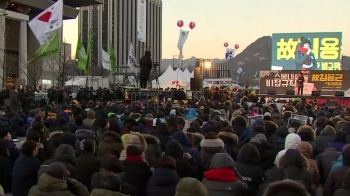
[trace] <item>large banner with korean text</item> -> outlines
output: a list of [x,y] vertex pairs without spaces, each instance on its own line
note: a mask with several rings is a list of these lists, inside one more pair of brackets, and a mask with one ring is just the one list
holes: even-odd
[[146,42],[146,28],[147,22],[146,24],[147,17],[146,19],[147,1],[145,0],[138,0],[137,3],[137,39],[141,42]]
[[305,80],[304,84],[303,95],[311,95],[313,91],[321,91],[321,95],[330,95],[334,96],[335,91],[344,91],[345,96],[350,97],[350,82],[346,82],[345,78],[350,78],[350,71],[345,70],[341,71],[324,71],[320,70],[302,71],[291,71],[285,70],[281,71],[263,70],[260,73],[260,94],[266,94],[270,90],[276,90],[276,94],[286,94],[286,90],[294,90],[295,94],[297,93],[296,81],[299,73],[302,72]]
[[342,32],[323,32],[321,33],[284,33],[272,34],[272,51],[271,70],[342,70],[341,60],[342,60]]

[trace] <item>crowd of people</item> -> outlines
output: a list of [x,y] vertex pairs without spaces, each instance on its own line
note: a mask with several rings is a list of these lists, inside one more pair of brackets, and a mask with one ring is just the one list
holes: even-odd
[[[103,93],[96,96],[95,101],[83,96],[69,104],[49,102],[32,103],[21,109],[10,109],[0,117],[0,195],[11,194],[15,196],[73,195],[84,196],[122,195],[141,196],[277,196],[346,196],[350,195],[350,107],[342,108],[338,105],[322,105],[312,101],[300,100],[286,103],[280,112],[275,104],[265,105],[258,103],[248,106],[247,98],[238,98],[231,101],[207,100],[198,101],[190,100],[175,101],[170,99],[160,105],[157,111],[151,107],[140,107],[139,103],[130,105],[103,98]],[[297,121],[287,123],[293,113],[308,116],[306,125]],[[263,115],[262,119],[249,124],[248,118],[257,115]],[[27,138],[15,143],[14,138],[20,136]]]

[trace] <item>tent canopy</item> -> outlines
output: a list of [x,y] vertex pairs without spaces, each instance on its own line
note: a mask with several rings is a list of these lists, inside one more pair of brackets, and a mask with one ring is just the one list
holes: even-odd
[[[189,83],[189,78],[187,79],[184,73],[180,70],[179,71],[179,72],[173,70],[173,68],[169,65],[165,72],[158,78],[160,88],[168,88],[166,87],[174,88],[178,86],[178,85],[187,86]],[[156,86],[156,80],[153,80],[152,82],[152,86]]]

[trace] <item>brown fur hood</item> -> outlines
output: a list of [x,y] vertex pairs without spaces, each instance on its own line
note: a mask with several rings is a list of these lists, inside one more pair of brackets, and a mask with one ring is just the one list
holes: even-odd
[[122,141],[120,135],[116,133],[111,131],[106,131],[108,132],[103,133],[101,137],[101,141],[103,141],[107,143],[122,143]]
[[152,135],[148,134],[143,134],[143,136],[147,144],[159,144],[160,142],[158,138]]
[[228,132],[219,132],[218,137],[219,135],[219,137],[224,143],[228,143],[233,142],[237,144],[238,144],[239,140],[238,136],[236,134]]

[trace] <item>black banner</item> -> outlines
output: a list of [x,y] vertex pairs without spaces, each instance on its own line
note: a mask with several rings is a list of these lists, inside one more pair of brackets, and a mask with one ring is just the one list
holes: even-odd
[[[321,91],[321,95],[330,95],[334,96],[334,91],[344,91],[345,96],[350,96],[350,82],[345,82],[344,78],[350,79],[350,71],[345,70],[341,71],[318,71],[302,71],[305,80],[304,84],[303,95],[311,95],[313,91]],[[297,94],[297,88],[296,83],[298,75],[301,71],[290,71],[284,70],[280,71],[264,70],[260,72],[260,94],[266,94],[270,90],[276,90],[276,94],[286,94],[286,90],[294,90],[295,94]]]

